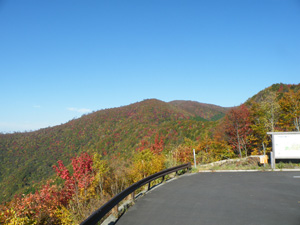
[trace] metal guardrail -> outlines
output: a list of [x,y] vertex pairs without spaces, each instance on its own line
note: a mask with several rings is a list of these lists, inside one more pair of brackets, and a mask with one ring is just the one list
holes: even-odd
[[[116,206],[124,199],[129,195],[134,193],[137,189],[148,183],[148,190],[150,187],[151,181],[155,180],[161,177],[163,177],[163,181],[165,176],[171,173],[176,172],[180,170],[187,169],[191,168],[191,162],[184,164],[164,170],[149,176],[135,183],[115,196],[101,207],[99,209],[92,213],[92,215],[82,222],[81,225],[92,225],[96,224],[111,210]],[[133,198],[134,200],[134,196],[132,196]]]

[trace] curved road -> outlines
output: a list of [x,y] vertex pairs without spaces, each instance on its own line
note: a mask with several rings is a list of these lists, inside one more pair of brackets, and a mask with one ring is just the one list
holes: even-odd
[[200,173],[183,176],[158,187],[137,201],[119,220],[116,224],[121,225],[203,225],[300,225],[300,172],[237,172],[235,173]]

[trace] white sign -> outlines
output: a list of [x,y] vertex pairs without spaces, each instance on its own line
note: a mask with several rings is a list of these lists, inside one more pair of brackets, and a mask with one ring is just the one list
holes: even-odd
[[300,132],[273,132],[268,134],[272,134],[273,138],[273,150],[275,158],[276,159],[300,159]]

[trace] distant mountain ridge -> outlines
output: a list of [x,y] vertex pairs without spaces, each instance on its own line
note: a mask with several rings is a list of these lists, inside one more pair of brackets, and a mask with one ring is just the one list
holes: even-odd
[[201,103],[194,101],[175,100],[170,102],[169,103],[178,107],[194,115],[195,116],[200,117],[206,120],[211,121],[215,121],[225,116],[226,112],[231,109],[229,108],[231,107],[223,107],[211,104]]

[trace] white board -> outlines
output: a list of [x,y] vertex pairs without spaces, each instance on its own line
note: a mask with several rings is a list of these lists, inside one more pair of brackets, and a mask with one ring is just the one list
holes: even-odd
[[285,133],[281,132],[277,134],[274,132],[273,134],[272,132],[273,138],[273,151],[276,159],[300,159],[300,132],[297,132],[293,133],[289,132]]

